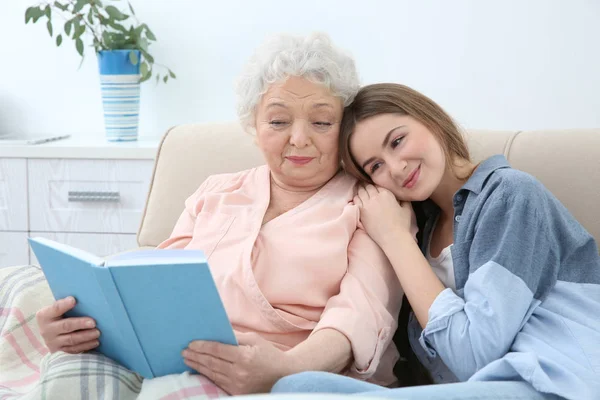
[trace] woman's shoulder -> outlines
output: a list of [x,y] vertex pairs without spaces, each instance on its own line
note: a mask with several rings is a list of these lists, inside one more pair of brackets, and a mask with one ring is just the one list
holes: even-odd
[[554,197],[544,184],[532,175],[523,171],[510,167],[496,169],[488,178],[482,188],[481,194],[486,198],[502,201],[507,205],[512,204],[512,201],[528,202],[532,204],[542,204],[544,201]]
[[356,193],[358,184],[358,180],[343,170],[340,170],[331,180],[327,185],[328,189],[326,192],[327,196],[342,198],[346,200],[352,200]]
[[561,201],[539,180],[531,174],[509,167],[497,169],[490,174],[480,193],[478,194],[476,203],[480,203],[480,207],[475,207],[483,212],[487,210],[501,216],[518,215],[522,218],[534,218],[540,221],[545,225],[553,225],[556,229],[559,224],[564,228],[579,224]]

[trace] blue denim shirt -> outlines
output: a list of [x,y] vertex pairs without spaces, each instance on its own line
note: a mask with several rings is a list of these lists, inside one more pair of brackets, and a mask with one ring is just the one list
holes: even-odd
[[[409,324],[409,336],[412,347],[438,382],[465,381],[520,380],[528,382],[540,392],[553,393],[568,399],[600,399],[600,258],[594,238],[580,225],[563,205],[534,177],[510,167],[504,156],[493,156],[479,165],[467,182],[454,196],[454,240],[452,251],[457,292],[449,288],[440,293],[430,308],[428,324],[422,332],[414,317]],[[426,249],[432,233],[432,225],[440,210],[431,201],[423,204],[427,218],[423,233],[422,249]]]

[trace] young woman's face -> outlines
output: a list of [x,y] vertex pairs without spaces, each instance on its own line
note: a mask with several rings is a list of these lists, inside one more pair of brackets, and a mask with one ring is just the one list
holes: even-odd
[[357,163],[370,177],[375,184],[391,191],[400,201],[421,201],[430,197],[440,184],[446,168],[446,158],[440,144],[433,134],[422,124],[409,116],[394,114],[383,114],[363,120],[358,123],[350,139],[350,151]]

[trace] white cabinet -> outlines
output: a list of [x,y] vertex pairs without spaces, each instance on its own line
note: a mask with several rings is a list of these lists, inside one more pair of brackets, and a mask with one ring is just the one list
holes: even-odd
[[[82,233],[60,233],[38,232],[30,232],[30,237],[41,237],[49,239],[81,249],[100,257],[112,255],[128,250],[132,250],[138,247],[135,234],[104,234]],[[38,264],[37,260],[29,247],[30,264]]]
[[26,265],[30,264],[29,259],[29,252],[27,239],[28,235],[27,232],[0,232],[0,267],[15,265]]
[[24,232],[28,230],[27,195],[27,159],[15,158],[17,159],[0,159],[0,231],[19,231]]
[[108,143],[101,139],[94,141],[77,139],[41,145],[17,146],[0,146],[0,267],[38,263],[28,246],[27,237],[39,236],[49,238],[90,252],[101,257],[137,248],[136,235],[144,208],[159,140],[155,139],[130,143]]
[[154,162],[146,160],[92,160],[36,159],[29,161],[30,231],[55,232],[120,233],[136,234],[143,210]]

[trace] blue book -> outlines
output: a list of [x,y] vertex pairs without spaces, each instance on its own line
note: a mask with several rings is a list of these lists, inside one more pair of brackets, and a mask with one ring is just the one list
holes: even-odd
[[66,316],[71,317],[87,316],[94,319],[101,334],[97,350],[144,377],[149,378],[191,371],[184,363],[181,353],[194,340],[214,341],[237,346],[236,339],[202,250],[148,250],[131,252],[106,260],[81,250],[43,238],[31,238],[29,242],[40,264],[55,298],[75,297],[77,304]]

